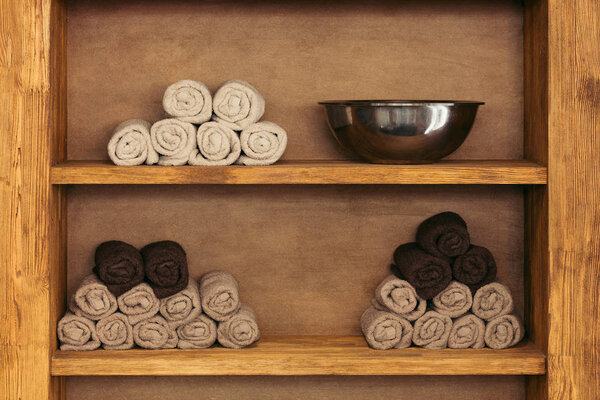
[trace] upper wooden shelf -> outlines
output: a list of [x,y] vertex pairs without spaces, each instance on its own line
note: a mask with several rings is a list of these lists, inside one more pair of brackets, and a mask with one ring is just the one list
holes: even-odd
[[481,349],[453,350],[455,349],[431,350],[416,348],[380,351],[369,349],[361,336],[271,336],[262,338],[257,344],[245,349],[237,350],[216,347],[199,350],[137,350],[115,351],[98,350],[89,352],[58,352],[52,357],[51,372],[54,376],[95,375],[540,375],[545,373],[545,357],[532,343],[525,341],[513,348],[503,350]]
[[271,166],[253,166],[200,167],[192,166],[169,167],[151,166],[119,167],[107,161],[67,161],[51,168],[51,184],[547,184],[547,168],[533,162],[520,160],[472,161],[452,160],[433,164],[415,165],[387,165],[345,161],[283,161]]

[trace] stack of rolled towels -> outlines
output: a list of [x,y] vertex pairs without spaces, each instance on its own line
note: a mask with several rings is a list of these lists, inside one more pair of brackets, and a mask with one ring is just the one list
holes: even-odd
[[480,246],[472,245],[465,221],[457,213],[446,212],[427,218],[417,229],[416,242],[400,245],[393,254],[392,274],[382,281],[376,289],[371,305],[361,316],[361,328],[368,345],[375,349],[407,348],[412,344],[429,349],[455,348],[459,349],[488,347],[495,349],[504,349],[515,345],[524,337],[524,329],[521,319],[513,314],[513,298],[508,287],[495,281],[497,268],[494,258],[489,250]]
[[197,281],[189,277],[186,253],[178,243],[171,241],[162,241],[149,244],[140,251],[129,244],[119,241],[103,242],[96,250],[94,273],[86,277],[70,299],[68,306],[69,310],[58,323],[57,332],[61,350],[94,350],[101,346],[108,350],[126,350],[137,346],[147,349],[196,349],[210,347],[216,342],[227,348],[243,348],[257,341],[261,337],[253,309],[240,302],[237,280],[229,273],[224,271],[208,271]]
[[141,119],[130,119],[117,126],[108,144],[108,154],[114,164],[124,166],[147,164],[156,164],[168,166],[188,165],[207,166],[224,166],[233,164],[248,165],[269,165],[275,163],[282,155],[287,145],[287,132],[276,123],[260,120],[265,110],[265,101],[262,95],[249,83],[239,80],[230,80],[220,86],[213,97],[207,87],[202,82],[191,80],[183,80],[170,85],[165,91],[162,103],[168,118],[157,121],[153,124]]

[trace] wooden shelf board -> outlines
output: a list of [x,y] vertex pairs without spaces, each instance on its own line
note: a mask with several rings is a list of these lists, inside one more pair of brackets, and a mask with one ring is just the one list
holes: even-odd
[[116,166],[108,161],[67,161],[51,168],[51,183],[56,184],[547,184],[547,168],[533,162],[522,160],[504,160],[476,161],[450,160],[433,164],[415,165],[388,165],[346,161],[283,161],[271,166],[237,166],[215,167],[182,166],[176,167],[146,166],[124,167]]
[[414,348],[380,351],[369,349],[361,336],[267,336],[249,348],[237,350],[223,348],[218,346],[200,350],[144,350],[110,351],[102,350],[75,352],[57,351],[52,358],[51,371],[53,376],[100,375],[540,375],[545,374],[545,357],[532,342],[525,341],[513,348],[503,350],[481,349],[458,350],[454,349],[434,350]]

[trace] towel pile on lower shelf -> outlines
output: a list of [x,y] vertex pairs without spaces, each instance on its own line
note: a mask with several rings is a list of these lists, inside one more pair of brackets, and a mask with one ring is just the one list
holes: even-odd
[[243,165],[269,165],[275,163],[282,155],[287,145],[287,134],[285,130],[273,122],[259,121],[265,112],[265,101],[261,94],[249,83],[239,80],[231,80],[224,83],[216,92],[213,99],[209,90],[202,82],[190,80],[181,80],[169,86],[163,96],[163,107],[169,118],[159,120],[153,124],[140,119],[130,119],[117,126],[108,144],[108,153],[111,160],[117,165],[128,166],[146,164],[150,165],[155,164],[172,166],[179,165],[224,166],[236,163]]
[[495,280],[497,268],[492,254],[483,247],[471,245],[466,223],[457,213],[445,212],[425,220],[417,230],[417,243],[409,243],[399,246],[394,253],[393,275],[386,277],[376,289],[371,305],[361,316],[361,329],[369,346],[375,349],[405,348],[412,344],[430,349],[457,348],[481,348],[485,346],[495,349],[504,349],[516,344],[524,337],[524,328],[520,319],[513,314],[513,300],[509,288]]
[[94,273],[84,279],[69,301],[69,310],[58,323],[57,331],[61,350],[94,350],[101,346],[108,350],[120,350],[131,349],[136,345],[142,348],[155,349],[179,348],[184,349],[206,348],[218,341],[223,347],[236,348],[246,347],[259,339],[260,334],[255,315],[251,308],[241,303],[236,279],[226,271],[213,271],[205,273],[198,282],[189,278],[186,254],[180,245],[170,240],[149,244],[140,251],[125,242],[111,241],[100,244],[96,251]]

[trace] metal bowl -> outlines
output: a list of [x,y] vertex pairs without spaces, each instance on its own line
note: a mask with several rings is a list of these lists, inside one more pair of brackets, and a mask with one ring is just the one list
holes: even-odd
[[324,101],[318,103],[325,106],[328,122],[333,134],[342,147],[374,163],[411,164],[432,163],[452,153],[464,142],[473,124],[478,108],[484,102],[470,101],[386,100],[352,100],[350,101]]

